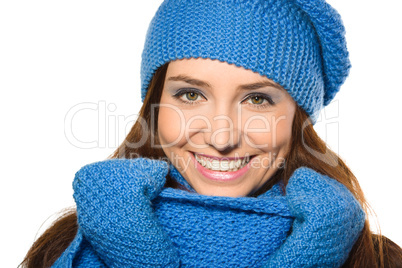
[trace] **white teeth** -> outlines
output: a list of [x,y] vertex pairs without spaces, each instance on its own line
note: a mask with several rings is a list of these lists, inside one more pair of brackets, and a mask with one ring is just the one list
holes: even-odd
[[197,161],[198,162],[204,167],[211,170],[218,171],[236,171],[239,169],[243,168],[250,160],[249,158],[244,158],[241,160],[239,159],[235,161],[236,160],[221,160],[221,161],[214,159],[212,159],[195,154],[195,157]]
[[219,162],[221,161],[215,160],[212,161],[211,169],[214,170],[220,170],[220,164]]
[[207,168],[211,169],[212,165],[212,164],[213,163],[209,162],[202,160],[204,163],[206,168]]
[[230,169],[234,169],[235,165],[234,161],[230,161],[229,166]]
[[230,162],[228,161],[220,161],[220,169],[223,170],[229,170]]
[[238,167],[242,165],[242,161],[241,160],[237,160],[236,165]]

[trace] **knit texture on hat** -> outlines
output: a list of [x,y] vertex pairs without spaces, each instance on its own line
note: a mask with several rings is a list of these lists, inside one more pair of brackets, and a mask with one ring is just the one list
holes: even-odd
[[204,58],[215,59],[248,69],[268,77],[285,88],[293,98],[315,121],[321,108],[332,100],[349,73],[350,64],[344,36],[345,31],[339,14],[323,0],[165,0],[162,4],[151,22],[147,35],[142,57],[141,77],[142,83],[142,99],[145,98],[150,80],[157,68],[170,61],[187,58]]
[[[163,187],[168,169],[167,163],[147,159],[111,160],[95,163],[84,167],[77,173],[73,184],[77,210],[79,229],[75,239],[52,267],[263,267],[338,267],[345,261],[363,226],[365,216],[359,204],[345,187],[339,183],[308,168],[299,168],[291,178],[284,194],[280,185],[276,185],[270,190],[258,197],[219,197],[199,195],[193,192]],[[179,175],[178,182],[183,179],[176,170],[171,175]]]

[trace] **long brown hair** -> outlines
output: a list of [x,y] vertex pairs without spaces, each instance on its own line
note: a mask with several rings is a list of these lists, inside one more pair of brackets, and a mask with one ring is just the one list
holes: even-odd
[[[351,171],[337,155],[327,147],[324,141],[318,136],[309,120],[308,116],[302,109],[297,107],[293,123],[291,149],[286,158],[284,168],[280,169],[255,195],[267,191],[272,185],[281,180],[286,184],[292,174],[298,167],[305,166],[313,169],[320,173],[330,176],[345,185],[354,195],[368,215],[369,207],[357,180]],[[153,104],[158,104],[160,100],[164,83],[167,67],[167,63],[157,70],[151,82],[137,121],[124,141],[109,158],[128,158],[143,157],[155,159],[159,159],[165,156],[162,149],[155,148],[152,144],[159,144],[158,137],[156,129],[148,135],[144,135],[151,125],[157,122],[157,108],[153,111],[154,119],[151,115]],[[50,267],[62,253],[73,239],[77,231],[77,216],[75,211],[71,211],[58,220],[38,239],[34,243],[22,263],[22,267]],[[365,225],[346,262],[342,267],[402,267],[402,249],[390,240],[380,235],[376,235],[371,232],[367,218]],[[177,187],[173,179],[167,178],[166,187]]]

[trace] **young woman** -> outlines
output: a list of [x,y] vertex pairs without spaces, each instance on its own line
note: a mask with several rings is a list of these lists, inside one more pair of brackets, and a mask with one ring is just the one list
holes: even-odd
[[165,0],[151,23],[143,53],[142,72],[143,105],[139,118],[124,142],[109,160],[85,166],[78,172],[74,181],[74,195],[78,209],[62,217],[34,243],[23,264],[28,267],[187,267],[401,267],[401,249],[387,238],[372,234],[366,217],[367,204],[355,176],[339,157],[329,150],[313,129],[319,110],[332,100],[347,76],[350,66],[344,38],[344,29],[337,12],[322,0],[232,0],[198,1]]

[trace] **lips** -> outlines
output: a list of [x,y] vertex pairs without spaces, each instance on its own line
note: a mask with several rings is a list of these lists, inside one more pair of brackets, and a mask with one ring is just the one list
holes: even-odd
[[222,158],[216,157],[200,154],[192,153],[191,155],[194,162],[196,168],[205,178],[216,181],[229,181],[236,180],[247,172],[250,168],[250,162],[254,156],[240,157],[228,157]]

